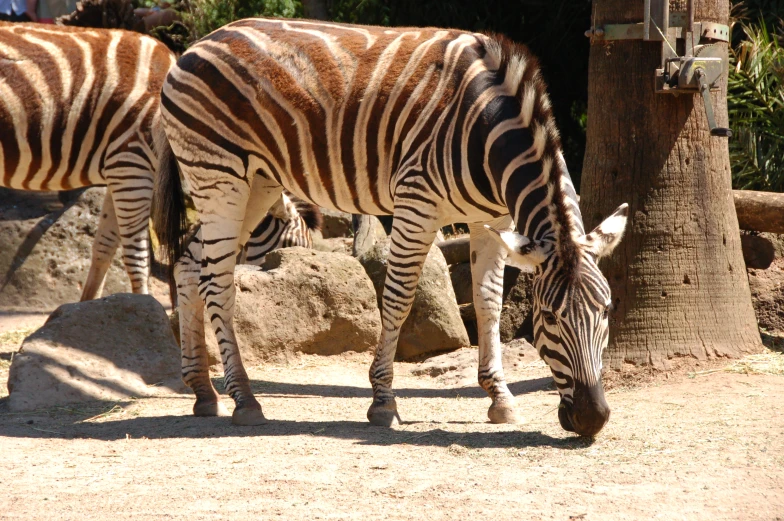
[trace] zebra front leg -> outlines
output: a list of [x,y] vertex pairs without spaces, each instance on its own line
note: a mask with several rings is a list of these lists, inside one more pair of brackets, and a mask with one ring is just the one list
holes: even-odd
[[198,291],[201,270],[202,248],[200,231],[197,230],[186,242],[185,252],[174,265],[174,279],[177,287],[182,369],[182,381],[191,388],[197,397],[193,410],[194,416],[228,416],[228,412],[221,400],[210,379],[208,355],[205,340],[204,311],[204,302]]
[[[503,295],[503,284],[506,250],[490,236],[482,224],[469,224],[470,236],[470,255],[474,304],[477,323],[479,351],[478,380],[480,385],[493,401],[487,413],[491,423],[516,423],[520,421],[515,409],[515,401],[507,386],[503,373],[499,326]],[[512,217],[506,216],[493,221],[487,224],[500,231],[512,230]]]
[[105,278],[120,241],[118,225],[112,198],[111,191],[107,190],[105,196],[99,220],[92,247],[92,258],[87,279],[84,285],[80,301],[87,301],[100,297],[104,286]]
[[373,391],[373,402],[367,413],[368,419],[372,425],[384,426],[388,427],[400,420],[392,387],[393,375],[393,364],[401,327],[410,312],[422,267],[438,230],[437,224],[430,222],[419,224],[421,217],[409,212],[396,212],[391,237],[391,243],[383,294],[381,315],[382,327],[380,340],[369,372],[369,376]]
[[[115,172],[107,174],[109,185],[116,214],[125,268],[130,279],[132,292],[136,294],[148,294],[149,262],[149,222],[152,197],[152,175],[148,171],[125,168],[119,174]],[[134,184],[130,186],[127,180],[129,176],[134,178]]]

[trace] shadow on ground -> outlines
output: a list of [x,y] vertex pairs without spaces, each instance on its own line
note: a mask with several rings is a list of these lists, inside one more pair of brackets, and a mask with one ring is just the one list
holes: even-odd
[[[348,386],[325,384],[301,384],[281,382],[273,382],[261,380],[250,380],[253,392],[262,396],[269,395],[316,396],[334,398],[368,398],[372,397],[370,385],[366,387]],[[395,388],[396,395],[402,398],[481,398],[487,396],[486,392],[477,385],[469,387],[453,388]],[[552,377],[543,377],[510,383],[508,387],[515,396],[554,389]],[[213,384],[220,393],[224,394],[223,377],[212,378]]]
[[[406,421],[397,429],[374,427],[365,422],[347,421],[296,421],[271,419],[267,424],[253,427],[239,427],[231,425],[230,418],[197,418],[190,415],[164,415],[153,417],[128,417],[113,414],[133,402],[78,404],[25,413],[9,413],[4,400],[0,400],[0,437],[19,438],[90,439],[109,441],[130,438],[166,439],[179,438],[191,439],[237,437],[297,436],[301,435],[352,440],[361,445],[403,445],[446,447],[454,444],[469,448],[514,448],[544,446],[566,449],[577,449],[589,446],[593,441],[564,434],[564,438],[556,438],[538,431],[514,430],[490,432],[452,432],[439,427],[440,423]],[[296,384],[260,381],[256,380],[253,385],[263,405],[265,396],[315,396],[337,398],[371,398],[370,389],[351,386]],[[398,389],[400,398],[425,398],[484,397],[484,391],[478,388],[452,389]],[[510,385],[516,395],[547,389],[552,379],[540,378]],[[193,397],[178,395],[155,399],[181,401],[189,404],[182,409],[188,410]],[[477,427],[485,422],[476,422]]]

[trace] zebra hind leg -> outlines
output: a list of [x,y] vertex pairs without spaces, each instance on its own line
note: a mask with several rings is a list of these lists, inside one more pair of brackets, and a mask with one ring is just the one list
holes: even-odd
[[392,390],[393,372],[393,364],[401,327],[409,314],[422,268],[438,229],[437,225],[432,222],[420,223],[421,217],[410,212],[400,212],[396,209],[394,224],[392,230],[387,272],[382,299],[382,328],[381,337],[369,372],[369,376],[373,391],[373,401],[367,413],[368,419],[372,425],[389,427],[400,421],[395,396]]
[[225,416],[229,415],[210,379],[208,355],[205,341],[204,302],[199,293],[199,280],[201,272],[202,247],[200,230],[197,229],[187,240],[184,253],[176,262],[174,268],[174,277],[177,288],[182,368],[182,381],[191,388],[196,396],[193,412],[195,416]]
[[107,272],[120,242],[119,230],[112,198],[111,191],[107,190],[104,200],[92,248],[92,259],[87,279],[84,285],[80,301],[84,302],[101,296]]
[[257,175],[251,185],[250,194],[247,187],[237,184],[234,190],[223,192],[223,197],[211,198],[206,194],[192,194],[202,220],[202,241],[203,249],[199,293],[205,297],[207,310],[218,341],[224,368],[224,382],[227,392],[235,402],[235,409],[232,415],[232,422],[236,425],[258,425],[266,422],[261,407],[252,392],[249,378],[243,365],[233,325],[233,317],[235,301],[234,270],[241,245],[245,243],[253,230],[282,192],[282,187]]
[[[132,292],[138,294],[148,294],[149,262],[150,258],[149,243],[149,222],[151,207],[153,186],[152,175],[148,170],[124,168],[118,169],[118,173],[111,172],[106,174],[109,181],[109,188],[111,192],[117,219],[123,254],[123,261],[131,283]],[[127,186],[128,182],[122,177],[133,174],[140,179],[135,186]]]
[[[474,304],[477,320],[479,351],[478,381],[480,385],[493,401],[487,413],[491,423],[520,423],[516,410],[514,398],[507,386],[503,371],[500,338],[500,316],[502,307],[504,271],[506,252],[500,244],[491,237],[482,224],[469,225],[470,235],[470,256]],[[503,231],[512,229],[512,217],[506,216],[487,223],[494,228]]]

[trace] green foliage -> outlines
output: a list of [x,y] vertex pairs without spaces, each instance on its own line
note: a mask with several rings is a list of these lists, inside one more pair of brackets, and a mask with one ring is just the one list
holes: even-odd
[[776,37],[769,32],[767,24],[761,19],[758,26],[740,24],[745,37],[730,53],[730,72],[728,84],[728,111],[730,124],[735,136],[730,140],[730,153],[734,188],[782,192],[784,188],[784,50],[778,42]]
[[300,0],[188,0],[182,3],[181,12],[184,24],[189,30],[189,43],[193,42],[215,30],[233,21],[244,18],[261,16],[268,17],[280,17],[289,18],[302,16],[302,8]]

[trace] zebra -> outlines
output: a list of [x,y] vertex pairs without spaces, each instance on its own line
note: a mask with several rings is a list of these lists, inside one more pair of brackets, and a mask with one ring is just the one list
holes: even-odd
[[[374,397],[366,415],[372,425],[391,426],[400,420],[392,387],[394,355],[401,325],[409,313],[423,262],[440,227],[453,222],[469,223],[473,292],[479,336],[478,382],[492,400],[487,414],[492,423],[515,423],[520,420],[502,370],[499,331],[504,261],[536,274],[533,286],[535,343],[540,355],[549,366],[560,395],[559,420],[564,429],[588,436],[598,434],[611,413],[601,383],[602,353],[608,342],[609,285],[596,264],[621,241],[629,208],[624,203],[589,234],[585,232],[575,190],[567,170],[546,89],[536,60],[525,48],[501,36],[434,28],[387,28],[297,20],[255,19],[236,21],[208,35],[185,52],[166,77],[161,96],[163,132],[170,160],[162,161],[156,188],[160,200],[176,197],[186,186],[202,221],[203,249],[200,289],[220,345],[227,392],[235,402],[232,422],[243,425],[266,422],[241,362],[232,320],[235,292],[232,281],[238,248],[282,189],[317,205],[354,214],[394,215],[388,269],[382,297],[382,333],[368,374]],[[180,257],[182,229],[176,208],[155,205],[156,230],[170,256]]]
[[122,244],[123,260],[134,293],[148,294],[149,258],[148,224],[157,158],[153,145],[153,128],[160,121],[159,94],[166,74],[176,61],[166,46],[151,37],[125,31],[0,22],[0,128],[0,161],[2,176],[1,187],[25,190],[65,190],[96,185],[108,185],[93,245],[90,270],[80,300],[91,300],[101,294],[106,274],[118,245]]
[[[199,280],[201,271],[202,251],[201,227],[197,224],[190,229],[184,242],[184,252],[172,267],[172,280],[176,280],[176,290],[179,324],[183,382],[195,392],[197,399],[193,412],[195,416],[211,416],[228,414],[209,378],[209,367],[204,328],[204,300],[199,294]],[[322,215],[316,206],[294,199],[283,193],[251,235],[238,260],[239,263],[261,266],[267,253],[276,249],[294,246],[313,247],[311,232],[322,229]]]

